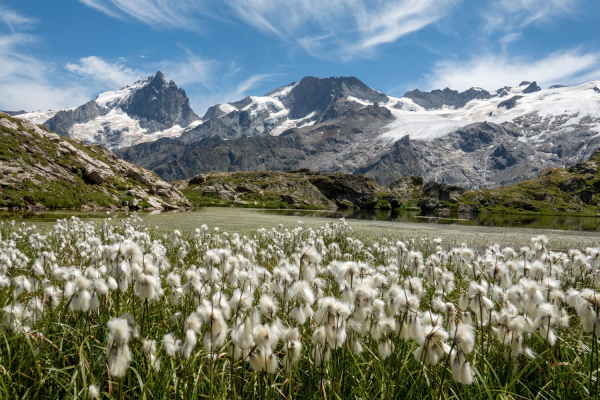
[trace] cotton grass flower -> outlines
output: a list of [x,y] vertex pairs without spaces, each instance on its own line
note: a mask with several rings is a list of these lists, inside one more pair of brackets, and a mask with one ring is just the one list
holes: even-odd
[[107,352],[109,368],[111,375],[117,378],[123,377],[132,358],[129,348],[128,343],[132,336],[132,332],[127,320],[123,318],[112,318],[107,324],[109,331],[107,346]]

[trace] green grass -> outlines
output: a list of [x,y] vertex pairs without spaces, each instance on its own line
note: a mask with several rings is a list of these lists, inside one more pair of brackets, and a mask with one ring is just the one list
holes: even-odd
[[[597,338],[583,331],[578,316],[569,308],[571,319],[568,329],[557,329],[558,343],[551,348],[537,331],[525,338],[524,343],[538,354],[535,358],[512,357],[497,339],[491,326],[475,326],[475,350],[467,356],[474,373],[473,385],[454,383],[447,355],[435,365],[426,365],[412,357],[418,345],[412,340],[403,340],[392,333],[383,335],[392,339],[396,351],[383,361],[378,354],[379,339],[352,333],[343,346],[332,351],[330,362],[321,367],[314,365],[312,334],[319,324],[313,319],[300,326],[301,358],[289,374],[280,368],[273,374],[252,370],[246,360],[232,359],[230,337],[217,351],[213,360],[202,343],[202,337],[210,327],[205,324],[198,336],[198,343],[188,360],[180,356],[168,357],[159,340],[168,332],[184,340],[184,321],[208,295],[184,295],[175,306],[169,302],[165,276],[172,271],[182,275],[182,285],[186,282],[184,271],[195,266],[207,267],[205,260],[207,249],[231,248],[234,254],[243,254],[243,243],[256,243],[256,265],[273,272],[279,261],[299,255],[303,245],[319,239],[327,247],[333,243],[339,245],[339,254],[327,253],[320,265],[325,267],[335,260],[351,260],[369,265],[371,277],[380,265],[390,266],[398,256],[394,243],[375,235],[355,235],[343,225],[333,231],[300,228],[287,238],[284,231],[257,231],[239,244],[236,237],[216,232],[184,232],[180,239],[171,232],[149,230],[139,219],[129,218],[95,228],[76,220],[61,222],[51,235],[39,239],[36,231],[7,222],[0,224],[1,239],[12,238],[14,245],[0,241],[0,254],[15,254],[11,268],[5,268],[5,261],[0,261],[0,272],[12,278],[22,275],[38,280],[45,278],[49,284],[64,288],[52,272],[54,262],[59,266],[73,266],[83,273],[89,268],[100,270],[120,263],[126,256],[122,253],[114,259],[93,256],[87,245],[87,237],[97,237],[106,245],[119,245],[127,237],[135,240],[142,248],[146,262],[151,262],[151,247],[166,250],[164,268],[159,275],[165,295],[147,303],[138,296],[131,285],[122,293],[116,290],[100,297],[100,308],[87,312],[71,310],[71,298],[63,298],[55,309],[50,308],[42,284],[13,298],[13,286],[0,286],[0,303],[4,307],[19,301],[33,309],[30,300],[37,298],[44,302],[43,311],[26,323],[32,328],[27,332],[16,332],[10,329],[0,330],[0,398],[86,398],[89,384],[98,385],[102,398],[187,399],[203,398],[218,399],[244,398],[359,399],[379,398],[480,399],[527,399],[598,398],[597,368],[599,355]],[[107,321],[129,312],[136,321],[140,335],[129,342],[133,360],[122,380],[110,376],[106,355]],[[473,278],[449,259],[441,263],[430,257],[439,251],[431,239],[406,240],[408,250],[422,253],[425,268],[432,263],[443,270],[455,272],[456,289],[443,295],[444,300],[455,304]],[[157,372],[150,366],[150,357],[142,352],[142,341],[145,337],[159,341],[157,356],[162,366]],[[275,295],[280,305],[277,315],[285,325],[297,326],[290,316],[290,310],[297,302]],[[436,295],[434,285],[425,282],[420,311],[429,310]],[[319,276],[329,283],[323,287],[323,296],[339,297],[340,284],[323,272]],[[570,275],[564,272],[562,289],[590,287],[591,283],[587,277],[575,277],[575,282],[567,283]],[[229,298],[233,289],[224,277],[207,286],[221,286],[223,294]],[[353,354],[349,344],[358,336],[365,347],[361,354]],[[399,283],[412,274],[409,267],[403,267],[391,283]],[[31,268],[36,259],[45,266],[42,274],[34,275]],[[252,294],[255,305],[265,289],[258,285]],[[285,350],[281,341],[274,348],[275,354],[282,360]],[[494,282],[494,277],[482,271],[479,279]],[[273,319],[263,314],[261,324],[273,323]],[[541,250],[535,259],[543,259],[548,250]],[[48,251],[57,259],[50,261]],[[444,246],[442,253],[452,250]],[[494,303],[498,311],[502,304]]]

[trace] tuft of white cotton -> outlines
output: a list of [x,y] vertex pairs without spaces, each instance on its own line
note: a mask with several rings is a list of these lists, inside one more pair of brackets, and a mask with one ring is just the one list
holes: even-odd
[[129,364],[131,361],[131,354],[129,348],[128,343],[132,336],[132,332],[127,320],[123,318],[112,318],[107,324],[109,331],[107,346],[107,352],[109,368],[111,375],[117,378],[123,377]]
[[88,399],[94,399],[92,400],[99,399],[100,395],[99,391],[96,385],[91,384],[88,388],[88,396],[87,394]]
[[164,336],[162,340],[162,341],[165,351],[169,357],[174,357],[181,347],[181,341],[177,339],[171,334],[170,333],[165,335]]

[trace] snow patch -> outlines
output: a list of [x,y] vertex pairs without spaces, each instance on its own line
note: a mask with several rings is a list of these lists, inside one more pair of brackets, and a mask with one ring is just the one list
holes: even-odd
[[95,100],[98,105],[102,107],[116,107],[123,103],[132,93],[142,88],[152,81],[152,77],[145,77],[147,78],[142,78],[131,85],[126,86],[116,91],[109,91],[102,93],[97,96]]
[[[542,117],[564,115],[572,116],[566,125],[578,125],[583,117],[589,116],[595,119],[600,119],[600,95],[591,89],[599,84],[595,82],[589,82],[580,86],[549,89],[527,94],[521,92],[526,86],[516,88],[523,97],[517,100],[516,106],[508,111],[505,107],[498,108],[498,104],[507,98],[473,99],[462,108],[455,109],[449,108],[427,111],[421,108],[410,111],[404,109],[398,110],[393,107],[396,103],[408,104],[408,99],[394,99],[384,105],[392,112],[396,119],[387,126],[387,131],[382,134],[383,138],[398,140],[408,134],[412,139],[421,140],[431,140],[448,134],[464,126],[474,123],[487,121],[498,124],[511,121],[518,117],[532,113],[536,113]],[[600,122],[596,121],[593,128],[600,127]]]
[[238,111],[239,110],[235,107],[229,104],[220,104],[219,106],[220,110],[226,114],[228,114],[234,111]]
[[[14,118],[26,119],[30,121],[35,124],[42,124],[51,118],[55,116],[58,111],[49,110],[47,111],[36,111],[19,115]],[[66,108],[65,111],[70,109]],[[75,108],[70,108],[73,109]]]

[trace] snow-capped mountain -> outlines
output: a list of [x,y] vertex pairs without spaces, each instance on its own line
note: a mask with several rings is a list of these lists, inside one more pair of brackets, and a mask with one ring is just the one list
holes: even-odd
[[60,134],[91,143],[100,144],[111,149],[130,146],[164,137],[178,137],[184,131],[195,127],[203,121],[192,111],[185,91],[177,86],[173,81],[167,82],[160,70],[156,75],[143,78],[133,84],[116,91],[111,91],[99,94],[96,98],[79,107],[57,111],[36,112],[20,114],[19,117],[38,123],[42,123],[50,129]]
[[558,85],[543,90],[534,82],[523,82],[514,88],[508,86],[491,91],[475,87],[461,93],[448,89],[425,92],[414,90],[399,98],[388,96],[367,86],[356,78],[319,78],[305,77],[299,82],[282,87],[262,96],[251,96],[236,102],[211,107],[202,118],[202,124],[181,134],[179,138],[146,143],[117,151],[123,158],[154,170],[167,180],[187,178],[199,173],[220,170],[287,170],[300,168],[367,174],[382,183],[388,183],[402,176],[413,175],[471,188],[501,186],[536,177],[544,168],[569,166],[586,159],[600,146],[600,80],[573,87]]
[[19,116],[47,126],[57,132],[115,149],[117,154],[129,161],[153,170],[167,180],[187,178],[203,172],[222,170],[288,170],[300,168],[365,174],[374,177],[381,183],[388,183],[402,176],[413,175],[470,188],[497,187],[536,177],[544,168],[569,166],[586,159],[600,146],[600,80],[572,87],[556,85],[544,90],[535,82],[524,81],[514,87],[507,86],[491,91],[475,87],[460,93],[449,88],[427,92],[412,90],[400,98],[390,96],[369,87],[355,77],[320,78],[308,77],[276,89],[262,96],[250,96],[235,102],[213,105],[200,119],[191,109],[185,92],[158,73],[117,91],[102,93],[95,99],[79,107],[55,112],[23,114]]

